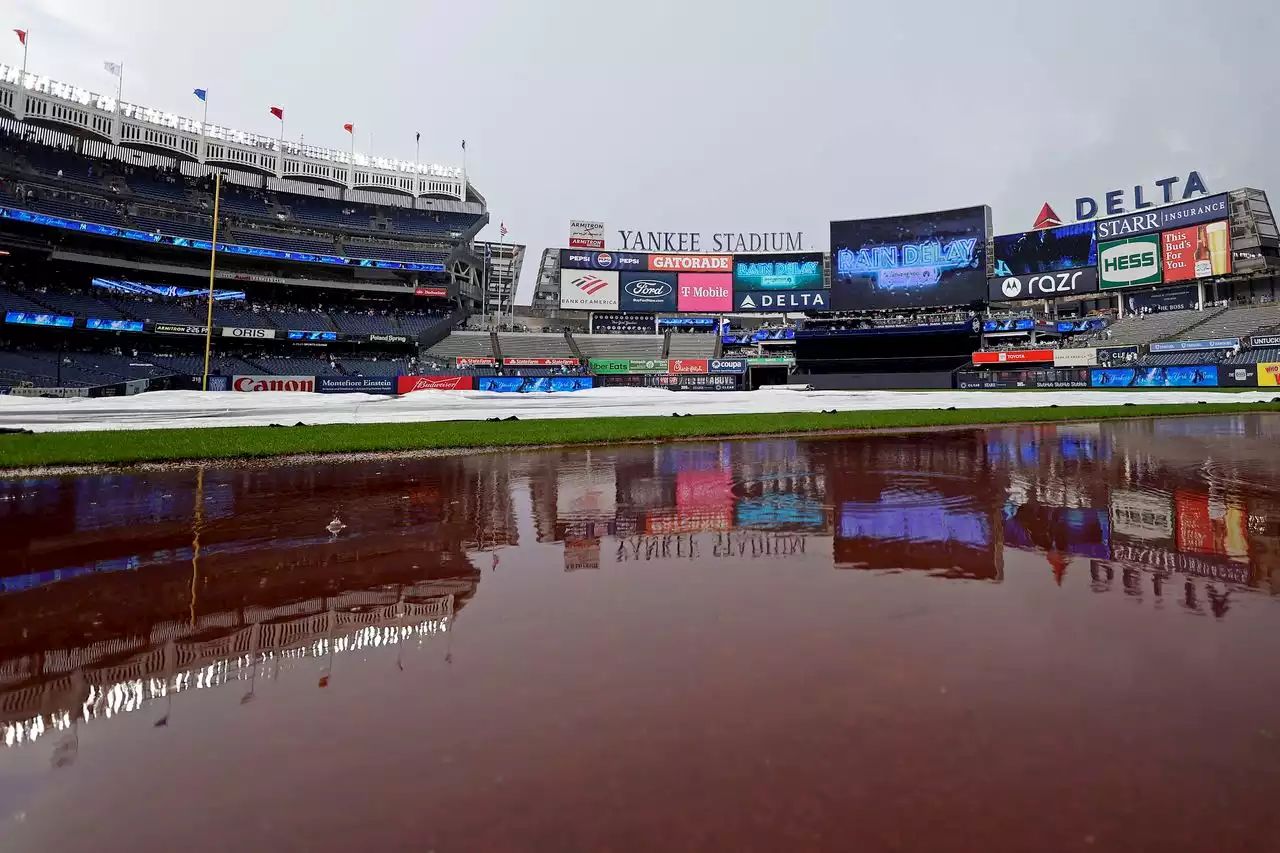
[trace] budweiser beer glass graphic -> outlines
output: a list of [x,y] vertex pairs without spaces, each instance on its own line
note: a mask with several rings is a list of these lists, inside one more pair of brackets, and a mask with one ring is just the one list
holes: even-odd
[[[1231,264],[1228,225],[1226,221],[1212,222],[1205,226],[1208,245],[1208,252],[1212,275],[1225,275],[1231,272]],[[1197,263],[1197,276],[1200,276],[1199,267]]]

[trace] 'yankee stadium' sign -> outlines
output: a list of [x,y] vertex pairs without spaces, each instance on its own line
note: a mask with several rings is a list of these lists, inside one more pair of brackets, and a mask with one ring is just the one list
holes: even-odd
[[618,230],[622,250],[676,253],[696,253],[705,251],[715,253],[800,251],[803,247],[803,232],[714,232],[708,241],[701,232],[645,231],[631,230]]

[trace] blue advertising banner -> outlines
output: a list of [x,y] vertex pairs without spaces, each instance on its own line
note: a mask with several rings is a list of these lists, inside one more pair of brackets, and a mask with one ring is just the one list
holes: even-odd
[[5,322],[11,324],[46,326],[69,328],[74,325],[74,317],[61,315],[24,312],[7,312],[5,316]]
[[623,252],[595,251],[572,249],[561,249],[560,254],[560,265],[562,269],[611,270],[624,271],[642,271],[648,269],[648,256],[644,254]]
[[288,333],[288,340],[303,341],[319,341],[332,342],[337,340],[338,336],[336,332],[328,331],[314,331],[290,330]]
[[1130,214],[1116,218],[1097,221],[1097,241],[1109,240],[1157,232],[1165,229],[1182,227],[1229,219],[1228,194],[1218,195]]
[[658,319],[658,324],[659,328],[676,328],[680,327],[697,328],[714,328],[716,321],[714,317],[668,317]]
[[731,359],[722,358],[709,360],[709,371],[712,373],[742,373],[746,371],[747,363],[744,359]]
[[316,377],[316,391],[320,393],[336,393],[359,392],[377,394],[395,394],[396,377]]
[[1149,352],[1154,353],[1224,349],[1231,349],[1239,346],[1240,342],[1238,338],[1184,341],[1157,342],[1149,345]]
[[677,310],[677,274],[658,272],[624,272],[620,274],[619,297],[619,311],[631,313],[644,313],[673,312]]
[[586,390],[593,387],[593,377],[476,377],[477,390],[506,393],[567,392]]
[[1219,387],[1218,368],[1215,364],[1195,366],[1119,368],[1104,368],[1090,370],[1090,386],[1097,388],[1136,387]]
[[823,311],[828,310],[830,292],[825,290],[756,291],[734,290],[734,310],[738,312],[780,312]]
[[109,320],[94,318],[88,318],[86,321],[86,328],[93,330],[125,331],[134,332],[143,332],[144,325],[142,321],[128,320]]
[[1029,317],[1011,318],[997,320],[984,320],[982,330],[985,333],[1002,332],[1029,331],[1035,328],[1035,321]]

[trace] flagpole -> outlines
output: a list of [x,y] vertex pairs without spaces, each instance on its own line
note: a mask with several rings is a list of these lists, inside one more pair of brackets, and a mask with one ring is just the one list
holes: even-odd
[[421,162],[420,151],[420,132],[416,132],[415,143],[415,164],[419,164]]
[[204,128],[207,127],[208,99],[207,89],[205,96],[202,100],[204,104],[202,123],[202,133],[204,133]]
[[118,67],[118,72],[117,76],[118,80],[117,95],[117,103],[119,103],[122,99],[123,68],[124,66],[122,61]]
[[212,331],[212,316],[213,312],[218,224],[221,180],[221,172],[217,170],[215,180],[215,201],[213,213],[212,233],[206,329],[206,344],[204,356],[204,366],[202,384],[202,390],[207,392]]
[[24,31],[22,41],[24,49],[23,56],[22,77],[19,86],[20,92],[25,92],[25,81],[27,66],[27,60],[29,45],[29,30]]

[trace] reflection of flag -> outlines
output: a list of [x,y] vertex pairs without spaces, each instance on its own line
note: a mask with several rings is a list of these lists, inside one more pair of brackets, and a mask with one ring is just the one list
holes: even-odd
[[283,109],[279,107],[273,106],[270,109],[270,113],[279,120],[283,121]]
[[500,561],[498,553],[495,550],[492,554],[492,568],[496,569]]
[[207,101],[207,90],[198,88],[193,90],[193,94],[201,101]]
[[466,149],[466,141],[464,138],[461,142],[461,147],[464,152]]
[[13,31],[17,36],[21,44],[25,47],[26,45],[27,31],[20,29],[14,29]]
[[104,70],[108,73],[114,76],[120,77],[122,73],[122,66],[121,64],[109,61],[104,61]]

